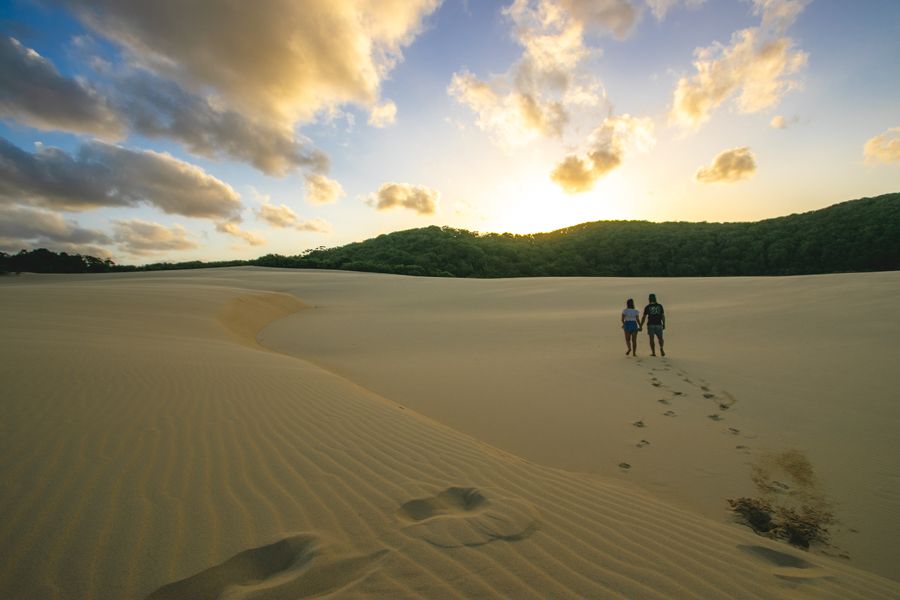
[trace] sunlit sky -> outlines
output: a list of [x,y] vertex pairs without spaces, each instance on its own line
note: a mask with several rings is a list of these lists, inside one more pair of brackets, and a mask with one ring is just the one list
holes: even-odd
[[294,255],[308,248],[339,245],[398,230],[432,225],[528,234],[601,219],[747,221],[812,210],[854,198],[900,191],[900,6],[897,0],[522,0],[272,0],[257,2],[146,0],[3,0],[0,12],[0,250],[11,252],[39,247],[111,257],[119,263],[250,258],[269,253]]

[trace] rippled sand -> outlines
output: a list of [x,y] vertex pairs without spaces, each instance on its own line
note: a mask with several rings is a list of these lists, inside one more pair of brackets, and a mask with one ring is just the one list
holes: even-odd
[[[528,598],[890,598],[900,596],[900,583],[885,578],[897,555],[898,459],[891,365],[897,361],[898,326],[880,319],[900,290],[896,273],[777,279],[668,280],[552,279],[482,281],[425,279],[365,274],[241,268],[142,274],[10,277],[0,280],[0,380],[2,384],[0,531],[0,598],[292,598],[315,597]],[[836,514],[832,547],[803,552],[730,522],[724,496],[760,493],[760,483],[787,497],[826,501]],[[641,300],[655,290],[671,315],[666,360],[649,358],[642,338],[639,360],[626,358],[616,317],[627,294]]]

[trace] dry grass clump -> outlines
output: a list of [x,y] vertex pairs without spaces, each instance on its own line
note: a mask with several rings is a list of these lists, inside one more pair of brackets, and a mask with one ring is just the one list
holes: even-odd
[[731,510],[735,512],[739,520],[750,527],[758,534],[777,539],[783,539],[800,548],[807,549],[814,543],[828,543],[828,530],[826,526],[833,522],[833,515],[824,508],[805,505],[796,508],[775,505],[761,498],[740,497],[727,499]]

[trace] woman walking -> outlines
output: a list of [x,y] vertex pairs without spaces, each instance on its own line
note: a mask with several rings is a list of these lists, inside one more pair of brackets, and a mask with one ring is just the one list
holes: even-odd
[[626,303],[626,307],[622,312],[622,326],[624,331],[627,348],[626,355],[636,356],[637,338],[637,334],[640,329],[639,322],[640,312],[635,308],[633,299],[628,299]]

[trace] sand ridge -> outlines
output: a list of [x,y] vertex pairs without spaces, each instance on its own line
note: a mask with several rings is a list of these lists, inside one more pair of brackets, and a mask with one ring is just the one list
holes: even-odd
[[[7,560],[0,569],[0,596],[7,598],[296,598],[316,596],[402,598],[607,598],[849,598],[898,597],[900,584],[821,556],[811,556],[659,500],[629,485],[535,464],[435,422],[306,361],[254,347],[253,329],[266,321],[240,312],[264,306],[274,314],[304,315],[301,304],[267,295],[299,284],[346,286],[348,277],[365,284],[371,276],[254,269],[226,269],[213,272],[84,277],[75,282],[53,277],[28,277],[0,289],[0,319],[5,335],[0,350],[5,412],[0,439],[0,473],[5,484],[0,504],[0,537]],[[239,339],[222,324],[238,324]],[[299,303],[321,305],[301,296]]]
[[[897,405],[890,373],[900,348],[900,323],[890,319],[859,319],[859,315],[889,315],[900,285],[897,272],[783,278],[645,279],[428,280],[359,274],[335,283],[299,284],[291,291],[314,300],[322,309],[290,316],[264,329],[259,336],[263,345],[313,362],[422,413],[532,462],[636,483],[667,501],[722,521],[726,498],[758,495],[750,468],[757,454],[795,450],[804,454],[817,474],[822,494],[835,513],[830,554],[849,556],[852,564],[897,578],[894,558],[900,551],[900,457],[896,450]],[[650,357],[645,335],[639,336],[638,358],[625,357],[619,317],[624,298],[655,290],[667,307],[669,357]],[[347,300],[365,297],[364,305]]]

